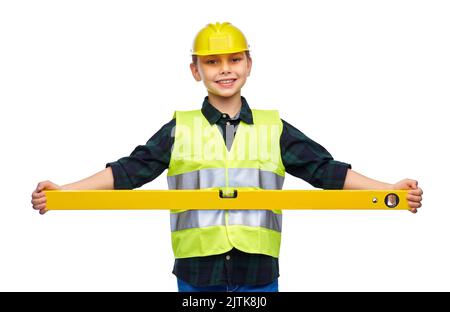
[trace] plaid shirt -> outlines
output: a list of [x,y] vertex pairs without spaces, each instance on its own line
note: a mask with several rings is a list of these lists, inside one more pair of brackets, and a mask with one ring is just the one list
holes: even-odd
[[[260,285],[270,283],[279,276],[279,268],[278,259],[266,255],[245,253],[236,249],[233,249],[227,253],[219,255],[181,259],[175,259],[173,273],[179,278],[195,286],[230,285]],[[325,189],[342,189],[344,184],[347,171],[352,166],[342,162],[335,161],[325,148],[310,139],[297,129],[282,119],[283,129],[280,139],[281,155],[286,172],[296,177],[303,179],[315,187]],[[169,165],[174,138],[172,134],[172,130],[176,123],[174,118],[150,138],[146,144],[137,146],[130,156],[121,158],[115,162],[109,163],[105,166],[112,168],[115,189],[132,189],[137,188],[151,181],[160,175]],[[202,112],[210,124],[215,124],[221,128],[224,140],[228,149],[231,147],[238,125],[242,121],[248,124],[253,124],[252,112],[246,100],[242,97],[242,104],[240,112],[233,118],[219,111],[209,103],[207,97],[203,101]]]

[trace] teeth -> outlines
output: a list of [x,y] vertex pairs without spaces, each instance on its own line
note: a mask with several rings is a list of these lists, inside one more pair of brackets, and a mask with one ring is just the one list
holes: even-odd
[[222,81],[218,81],[218,83],[223,83],[224,84],[231,83],[235,80],[220,80]]

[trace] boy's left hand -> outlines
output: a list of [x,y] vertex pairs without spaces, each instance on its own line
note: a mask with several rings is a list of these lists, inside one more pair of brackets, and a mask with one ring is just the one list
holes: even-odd
[[409,211],[413,212],[411,213],[416,213],[418,208],[419,208],[423,205],[421,204],[423,191],[422,189],[418,187],[418,182],[414,180],[410,179],[405,179],[400,181],[393,185],[393,189],[402,190],[410,190],[407,194],[407,198],[409,207],[410,207]]

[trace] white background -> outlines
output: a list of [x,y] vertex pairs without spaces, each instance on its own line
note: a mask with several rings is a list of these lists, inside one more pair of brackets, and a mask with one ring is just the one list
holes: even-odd
[[[41,216],[30,207],[31,194],[37,183],[48,179],[62,185],[79,180],[103,169],[106,163],[127,155],[139,144],[144,144],[162,125],[170,120],[174,109],[198,109],[206,93],[202,84],[194,81],[188,68],[192,40],[197,31],[209,22],[230,21],[245,33],[251,46],[254,68],[243,92],[252,108],[277,108],[284,119],[324,146],[338,160],[351,163],[354,170],[381,181],[393,183],[405,178],[417,179],[424,190],[423,207],[417,215],[402,211],[290,211],[285,213],[280,263],[281,268],[280,291],[450,291],[450,280],[448,180],[449,129],[447,107],[450,103],[450,8],[447,1],[209,1],[2,1],[0,5],[0,132],[1,140],[0,291],[176,291],[176,278],[171,274],[172,264],[168,211],[59,211]],[[285,182],[286,189],[312,189],[307,183],[289,175]],[[166,189],[165,173],[142,188],[149,189]]]

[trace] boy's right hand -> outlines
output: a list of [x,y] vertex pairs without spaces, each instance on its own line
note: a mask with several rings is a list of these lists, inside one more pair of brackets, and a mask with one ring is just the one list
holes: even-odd
[[47,212],[46,207],[46,198],[45,194],[42,190],[50,190],[61,189],[61,186],[55,184],[50,181],[44,181],[39,183],[38,184],[35,190],[34,191],[33,190],[31,203],[32,203],[34,209],[38,210],[41,215],[45,214]]

